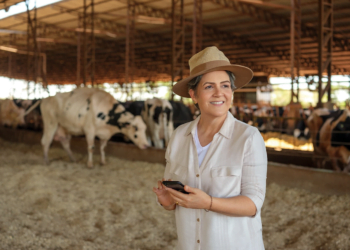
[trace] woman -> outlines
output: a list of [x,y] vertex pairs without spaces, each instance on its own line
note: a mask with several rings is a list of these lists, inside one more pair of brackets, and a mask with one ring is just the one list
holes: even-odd
[[233,90],[240,88],[249,82],[253,75],[251,69],[238,65],[231,65],[225,55],[215,47],[209,47],[195,55],[189,60],[190,70],[190,76],[177,83],[173,88],[174,92],[183,97],[191,97],[202,114],[195,120],[178,127],[173,133],[166,152],[166,166],[163,180],[168,179],[180,181],[185,185],[185,190],[190,194],[185,194],[166,187],[159,180],[157,188],[153,188],[159,203],[167,210],[175,210],[178,241],[177,249],[186,250],[200,249],[205,250],[231,250],[235,249],[250,250],[257,250],[264,249],[262,236],[261,209],[265,196],[267,164],[266,149],[262,137],[257,129],[235,119],[228,111],[232,102]]

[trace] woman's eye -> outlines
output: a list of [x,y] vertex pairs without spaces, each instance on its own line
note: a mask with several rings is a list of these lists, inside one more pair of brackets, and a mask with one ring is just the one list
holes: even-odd
[[223,85],[225,89],[226,88],[230,88],[230,86],[228,85]]
[[212,87],[213,86],[209,85],[204,88],[207,89],[208,89]]

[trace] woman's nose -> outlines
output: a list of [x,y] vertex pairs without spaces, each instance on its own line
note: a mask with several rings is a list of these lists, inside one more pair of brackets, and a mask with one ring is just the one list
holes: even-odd
[[223,95],[222,89],[219,87],[215,87],[215,91],[214,94],[215,96],[219,96]]

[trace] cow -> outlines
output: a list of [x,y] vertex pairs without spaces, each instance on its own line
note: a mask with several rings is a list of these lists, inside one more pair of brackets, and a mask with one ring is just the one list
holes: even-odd
[[162,99],[156,98],[151,99],[147,99],[146,101],[138,101],[123,103],[123,104],[127,111],[128,111],[134,115],[141,115],[147,127],[146,133],[149,141],[151,143],[157,148],[163,148],[168,144],[171,135],[174,129],[173,120],[173,109],[169,101]]
[[88,158],[87,167],[93,168],[93,154],[95,135],[100,139],[101,164],[105,164],[105,154],[104,150],[108,141],[114,133],[121,133],[127,136],[135,144],[141,149],[146,149],[149,145],[146,138],[146,126],[141,117],[132,115],[131,113],[126,111],[124,107],[108,93],[102,90],[94,88],[78,88],[70,92],[62,93],[58,93],[54,96],[46,98],[41,101],[40,108],[44,125],[43,136],[41,142],[43,149],[45,162],[49,164],[48,153],[49,147],[53,139],[60,141],[63,147],[67,152],[71,160],[75,161],[72,153],[70,149],[70,140],[72,135],[85,135],[87,142]]
[[174,130],[173,119],[173,109],[171,105],[168,100],[158,99],[160,98],[154,98],[152,99],[147,99],[144,104],[144,108],[141,113],[144,120],[147,126],[147,135],[151,138],[153,143],[156,148],[163,148],[163,139],[166,147],[168,145],[171,135]]
[[319,159],[322,156],[329,156],[321,161],[315,160],[318,167],[324,166],[326,160],[331,160],[333,169],[336,171],[342,171],[338,164],[338,160],[342,163],[344,172],[350,172],[350,166],[350,111],[346,109],[345,110],[329,111],[325,109],[316,109],[311,114],[307,120],[308,127],[310,128],[313,141],[315,157]]
[[254,110],[253,108],[253,116],[254,124],[258,129],[261,133],[263,133],[274,130],[274,120],[272,119],[273,115],[273,112],[271,106],[267,105],[262,105],[264,106],[258,105],[260,106],[256,109]]
[[285,119],[285,123],[286,129],[285,127],[285,132],[290,135],[293,135],[297,124],[300,119],[300,110],[302,110],[302,107],[300,103],[299,102],[297,103],[291,103],[287,105],[284,109],[283,116]]
[[307,140],[310,138],[311,134],[310,135],[310,130],[307,125],[307,122],[306,122],[308,118],[311,114],[312,110],[310,109],[300,109],[299,112],[299,117],[296,121],[295,127],[293,131],[293,134],[295,138],[302,138]]
[[[43,124],[40,109],[38,102],[40,105],[40,99],[31,100],[19,99],[14,99],[14,102],[17,106],[18,107],[23,109],[26,110],[24,119],[25,123],[25,127],[26,129],[37,130],[42,130],[43,128]],[[34,107],[34,108],[31,107],[35,106]]]
[[7,99],[5,99],[0,101],[0,123],[4,126],[15,128],[19,126],[24,126],[25,124],[25,119],[24,121],[25,114],[25,110],[22,108],[17,107],[13,100]]
[[190,108],[183,103],[179,101],[169,101],[173,109],[173,117],[174,129],[183,124],[188,122],[193,121],[193,115],[191,112]]

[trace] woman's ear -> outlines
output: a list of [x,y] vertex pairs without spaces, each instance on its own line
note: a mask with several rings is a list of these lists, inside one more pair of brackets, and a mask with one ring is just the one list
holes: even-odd
[[196,105],[198,103],[196,98],[195,95],[195,91],[192,89],[189,90],[189,96],[190,94],[191,98]]

